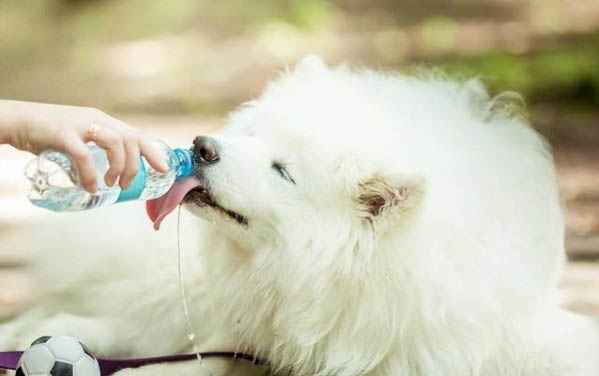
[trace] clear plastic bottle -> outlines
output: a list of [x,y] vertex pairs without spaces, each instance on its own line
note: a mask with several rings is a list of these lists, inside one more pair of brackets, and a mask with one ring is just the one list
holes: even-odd
[[153,169],[142,156],[139,169],[129,188],[123,190],[116,184],[111,187],[104,184],[104,176],[109,167],[107,155],[105,150],[93,144],[86,145],[90,151],[96,168],[96,173],[98,192],[94,194],[88,192],[80,186],[78,173],[74,164],[67,155],[57,151],[51,150],[44,151],[36,158],[27,164],[25,168],[25,176],[30,180],[31,186],[28,198],[34,205],[58,212],[69,211],[78,211],[107,206],[113,203],[138,199],[147,200],[159,197],[166,193],[176,180],[190,175],[193,171],[194,165],[192,153],[189,149],[172,149],[162,142],[156,141],[154,145],[164,156],[170,170],[164,174]]

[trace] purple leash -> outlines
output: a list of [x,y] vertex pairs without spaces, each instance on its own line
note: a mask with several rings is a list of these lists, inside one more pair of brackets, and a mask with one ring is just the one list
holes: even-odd
[[18,367],[18,363],[23,353],[22,351],[12,351],[10,352],[0,352],[0,369],[7,369],[14,370]]
[[[137,368],[143,366],[152,364],[185,361],[197,359],[197,354],[185,354],[146,358],[128,359],[97,358],[102,376],[109,376],[116,372],[126,368]],[[266,362],[246,354],[231,352],[207,352],[205,353],[200,353],[201,358],[222,357],[237,359],[241,359],[249,361],[256,365],[262,365]],[[24,352],[21,351],[11,351],[7,352],[0,352],[0,369],[4,369],[17,370],[19,360]]]

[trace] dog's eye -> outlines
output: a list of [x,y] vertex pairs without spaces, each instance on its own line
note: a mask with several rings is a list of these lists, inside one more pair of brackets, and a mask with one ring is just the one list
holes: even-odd
[[272,168],[277,171],[282,178],[294,184],[296,184],[295,180],[293,179],[285,167],[283,163],[279,162],[273,162],[272,164]]

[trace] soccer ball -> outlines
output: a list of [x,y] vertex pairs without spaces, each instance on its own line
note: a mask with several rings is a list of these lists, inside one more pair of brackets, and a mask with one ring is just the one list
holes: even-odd
[[80,342],[74,338],[66,336],[55,336],[57,337],[44,336],[33,342],[30,348],[24,352],[19,362],[15,376],[100,376],[100,369],[97,361],[88,349]]

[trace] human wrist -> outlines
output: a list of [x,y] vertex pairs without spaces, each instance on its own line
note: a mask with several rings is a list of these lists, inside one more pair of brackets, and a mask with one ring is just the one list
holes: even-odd
[[0,141],[10,145],[19,149],[23,149],[25,145],[24,141],[26,138],[26,133],[25,129],[30,125],[32,121],[31,116],[32,112],[31,103],[22,101],[0,99]]
[[5,144],[13,144],[16,137],[16,129],[21,126],[22,120],[18,113],[18,101],[0,99],[0,143]]

